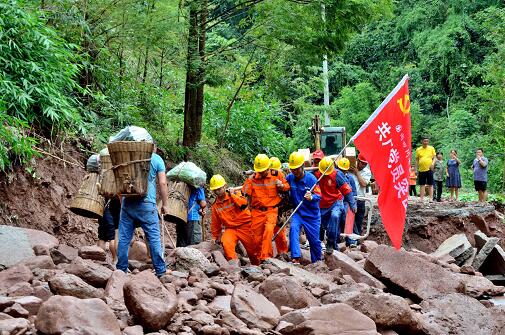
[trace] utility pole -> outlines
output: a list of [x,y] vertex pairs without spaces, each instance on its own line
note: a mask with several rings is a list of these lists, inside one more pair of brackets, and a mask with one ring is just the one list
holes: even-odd
[[[330,126],[330,121],[327,110],[330,104],[329,103],[329,86],[328,69],[328,65],[327,56],[326,53],[323,57],[323,69],[324,91],[324,107],[325,105],[324,114],[324,126]],[[325,15],[325,6],[323,3],[321,6],[322,18],[324,24],[326,22]]]

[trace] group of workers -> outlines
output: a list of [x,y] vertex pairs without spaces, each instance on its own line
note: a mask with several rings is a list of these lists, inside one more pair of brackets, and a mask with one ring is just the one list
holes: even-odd
[[[279,211],[284,197],[288,197],[292,207],[297,208],[292,216],[289,234],[289,250],[292,262],[299,265],[302,255],[299,241],[302,227],[308,241],[312,263],[321,260],[323,248],[329,254],[338,249],[341,229],[345,220],[347,209],[355,213],[353,233],[360,234],[365,210],[364,200],[356,201],[355,196],[364,196],[365,189],[370,180],[371,174],[364,157],[359,154],[356,166],[351,166],[349,159],[340,157],[335,168],[335,160],[325,156],[320,149],[313,153],[314,174],[305,170],[305,158],[302,153],[294,152],[289,156],[288,167],[290,172],[286,177],[281,168],[281,161],[276,157],[269,158],[263,154],[257,155],[254,162],[254,173],[245,182],[240,190],[227,188],[227,183],[221,175],[214,175],[210,181],[210,188],[217,197],[212,207],[211,231],[214,242],[222,244],[227,260],[237,259],[235,248],[239,240],[245,248],[252,264],[256,265],[274,256],[272,241],[274,234],[278,234],[275,242],[277,254],[287,254],[288,245],[284,227],[280,228]],[[357,245],[357,241],[346,238],[346,244],[351,247]]]
[[[254,172],[239,189],[229,189],[225,180],[221,175],[214,175],[210,181],[210,190],[217,196],[212,206],[211,229],[213,241],[222,244],[226,259],[231,260],[237,259],[236,248],[238,241],[242,243],[252,264],[257,265],[263,261],[274,256],[272,241],[274,234],[278,234],[275,243],[277,254],[290,254],[292,263],[299,264],[302,256],[300,245],[300,236],[302,228],[308,240],[312,263],[321,260],[323,248],[329,255],[335,250],[340,239],[341,228],[345,219],[347,207],[357,215],[353,232],[360,235],[365,209],[364,202],[356,201],[354,196],[359,196],[370,180],[371,175],[364,157],[358,155],[357,166],[352,166],[347,158],[340,158],[337,163],[329,157],[324,157],[323,151],[317,150],[313,155],[314,173],[305,170],[305,157],[300,152],[293,152],[288,160],[289,174],[285,177],[279,158],[259,154],[254,160]],[[155,153],[156,147],[151,158],[147,194],[144,198],[132,197],[124,198],[115,210],[109,208],[115,218],[103,221],[116,221],[112,226],[118,227],[117,246],[117,269],[127,272],[128,266],[128,252],[135,228],[139,226],[143,229],[156,275],[161,278],[166,272],[164,253],[160,238],[159,214],[156,205],[157,184],[160,185],[161,215],[167,213],[168,195],[165,170],[165,166],[161,157]],[[284,199],[288,199],[293,208],[300,205],[292,216],[289,234],[289,248],[284,226],[281,231],[279,209],[284,207]],[[206,205],[202,192],[196,190],[190,199],[194,204],[187,215],[196,215],[189,221],[196,221]],[[192,228],[183,234],[185,242],[189,244]],[[357,241],[346,239],[346,244],[350,246],[356,245]],[[113,230],[107,239],[115,245]]]

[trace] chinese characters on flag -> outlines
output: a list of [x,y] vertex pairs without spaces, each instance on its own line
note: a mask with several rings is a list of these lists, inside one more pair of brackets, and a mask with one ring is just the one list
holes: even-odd
[[397,250],[401,248],[408,199],[409,183],[409,174],[411,158],[411,127],[410,104],[408,85],[408,77],[406,74],[395,88],[369,118],[352,138],[357,148],[366,158],[380,190],[378,198],[378,204],[382,220],[389,237]]

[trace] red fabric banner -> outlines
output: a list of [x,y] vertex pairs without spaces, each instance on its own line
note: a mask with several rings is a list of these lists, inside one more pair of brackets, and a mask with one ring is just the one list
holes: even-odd
[[411,158],[411,127],[410,104],[408,85],[408,78],[406,74],[395,88],[381,104],[352,138],[357,148],[365,157],[369,164],[373,175],[379,188],[378,205],[383,224],[387,233],[395,248],[400,250],[402,243],[402,237],[404,229],[409,189],[409,177]]

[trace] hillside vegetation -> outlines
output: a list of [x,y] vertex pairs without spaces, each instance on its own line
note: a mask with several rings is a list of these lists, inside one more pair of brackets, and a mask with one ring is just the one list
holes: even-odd
[[[34,148],[40,136],[56,141],[66,138],[79,138],[91,141],[95,150],[99,150],[114,132],[129,124],[146,127],[157,140],[169,160],[176,162],[188,157],[203,165],[208,173],[227,173],[225,159],[249,165],[259,151],[285,160],[293,149],[312,146],[308,128],[314,113],[323,113],[323,82],[321,62],[326,53],[329,62],[330,105],[327,109],[334,125],[345,126],[349,136],[354,133],[405,73],[410,75],[414,146],[418,146],[421,135],[429,135],[435,147],[447,156],[450,149],[457,149],[463,162],[464,185],[471,186],[470,166],[476,147],[482,147],[490,161],[490,189],[496,192],[504,190],[505,110],[505,7],[501,1],[362,1],[234,0],[138,1],[134,0],[32,1],[5,0],[0,5],[0,170],[8,171],[13,165],[26,164],[36,152]],[[324,4],[325,21],[321,16]]]

